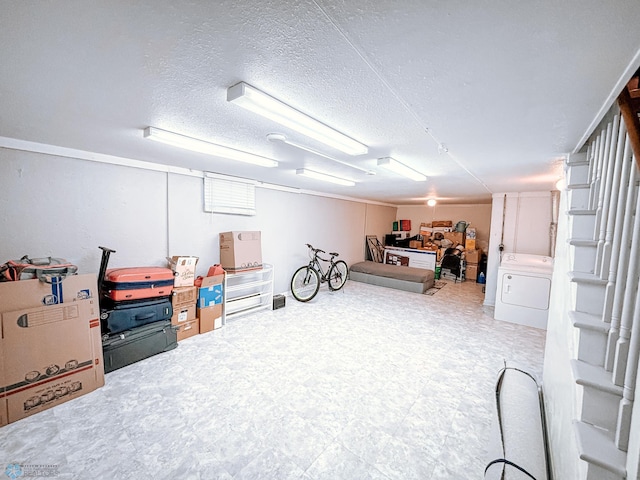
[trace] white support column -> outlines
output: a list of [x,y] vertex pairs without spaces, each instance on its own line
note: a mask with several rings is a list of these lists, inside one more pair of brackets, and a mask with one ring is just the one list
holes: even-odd
[[601,261],[599,271],[600,277],[607,280],[609,272],[609,265],[611,258],[612,243],[617,215],[618,199],[620,195],[620,188],[621,176],[623,168],[623,160],[625,151],[626,129],[624,123],[619,123],[619,117],[615,116],[614,127],[617,127],[614,136],[617,140],[614,145],[613,141],[611,150],[612,162],[614,164],[613,173],[607,182],[607,187],[608,193],[606,194],[605,210],[603,210],[603,220],[601,230],[601,235],[604,228],[604,241],[601,252]]
[[[602,320],[610,324],[614,307],[614,303],[618,273],[620,264],[620,258],[621,244],[624,230],[625,212],[625,208],[629,195],[633,195],[633,190],[635,182],[635,169],[631,152],[630,142],[626,135],[621,135],[621,138],[625,138],[625,142],[623,156],[621,162],[622,166],[622,170],[618,188],[619,192],[617,199],[615,224],[613,228],[613,238],[611,244],[611,250],[608,263],[609,267],[608,282],[606,288]],[[633,172],[633,177],[631,181],[629,180]],[[605,257],[607,254],[605,242]],[[622,295],[621,290],[618,295]]]
[[[598,241],[598,247],[597,252],[601,252],[602,246],[604,242],[604,237],[605,229],[601,227],[606,221],[603,216],[605,208],[606,200],[605,196],[606,192],[607,180],[612,175],[611,168],[613,165],[613,160],[610,154],[614,131],[613,122],[609,122],[607,126],[602,159],[601,175],[598,189],[598,196],[594,231],[593,238]],[[600,261],[600,256],[596,252],[596,262],[594,270],[596,275],[599,275]]]
[[[618,340],[625,295],[631,244],[633,226],[633,222],[635,214],[634,208],[637,201],[638,193],[638,170],[633,164],[631,170],[624,215],[624,223],[620,245],[620,253],[616,261],[618,265],[616,278],[612,312],[611,315],[611,325],[608,336],[605,360],[605,368],[608,372],[613,370],[616,345]],[[631,161],[633,163],[633,157]]]

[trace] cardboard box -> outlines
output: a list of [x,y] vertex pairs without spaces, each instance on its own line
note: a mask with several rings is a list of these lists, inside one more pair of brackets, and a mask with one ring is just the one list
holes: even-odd
[[447,221],[435,221],[435,220],[431,222],[431,226],[434,227],[452,227],[453,225],[452,221],[451,220]]
[[222,325],[222,303],[211,307],[201,308],[197,308],[197,316],[200,323],[200,333],[205,333],[221,327]]
[[476,248],[476,240],[474,239],[467,239],[465,242],[465,249],[468,250],[475,250]]
[[453,242],[454,247],[458,245],[464,245],[465,243],[465,234],[462,232],[444,232],[443,234],[444,238],[449,240]]
[[433,233],[433,229],[432,227],[428,227],[423,223],[420,228],[419,230],[419,234],[424,237],[426,238],[430,238],[431,237]]
[[477,238],[476,234],[477,234],[476,228],[474,227],[467,227],[466,231],[465,231],[467,240],[468,239],[475,239]]
[[409,243],[409,247],[415,249],[422,248],[422,241],[412,240]]
[[178,342],[194,336],[199,334],[199,321],[197,317],[192,320],[187,322],[181,323],[177,333],[177,340]]
[[476,282],[476,281],[478,274],[478,266],[476,265],[467,265],[466,268],[465,276],[467,280],[471,281]]
[[480,260],[482,254],[482,250],[478,249],[468,249],[466,250],[465,251],[465,259],[468,265],[469,264],[475,264],[477,265]]
[[4,389],[6,384],[5,380],[4,369],[5,371],[4,364],[3,355],[5,347],[4,346],[4,342],[0,334],[0,428],[8,423],[6,401],[4,394]]
[[[96,298],[71,300],[65,303],[2,312],[2,360],[0,364],[2,370],[0,387],[4,392],[4,401],[0,403],[0,425],[16,421],[90,392],[104,385],[104,372],[98,302]],[[85,277],[95,282],[95,275]],[[20,281],[11,284],[28,283],[32,281]],[[33,284],[38,291],[40,286]]]
[[51,284],[45,283],[38,280],[26,280],[0,283],[0,313],[17,310],[77,301],[89,298],[97,298],[97,282],[95,274],[85,274],[66,277],[62,282]]
[[199,289],[197,307],[200,308],[205,308],[220,304],[223,302],[223,287],[224,275],[215,275],[217,276],[203,278],[202,285]]
[[196,319],[196,304],[194,303],[192,304],[179,306],[173,310],[173,315],[171,319],[172,325],[180,325],[186,322]]
[[169,261],[170,267],[174,272],[175,276],[174,283],[174,287],[192,286],[194,285],[196,266],[199,257],[187,256],[173,256]]
[[194,286],[190,287],[178,287],[173,289],[172,294],[172,304],[174,308],[184,305],[195,304],[198,298],[198,288]]
[[220,263],[225,270],[233,272],[238,271],[261,268],[262,264],[261,239],[261,231],[233,231],[229,232],[220,233]]

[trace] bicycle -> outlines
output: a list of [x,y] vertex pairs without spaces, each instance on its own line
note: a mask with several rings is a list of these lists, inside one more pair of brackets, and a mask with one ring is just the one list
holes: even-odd
[[[320,249],[316,249],[311,244],[306,244],[309,249],[310,260],[308,265],[298,268],[294,274],[291,281],[291,291],[294,298],[299,301],[303,302],[307,302],[314,298],[318,292],[321,283],[327,282],[330,290],[335,291],[339,290],[343,287],[347,280],[348,272],[348,266],[343,260],[333,261],[339,254],[334,252],[330,252],[331,258],[326,260],[319,255],[326,252]],[[320,261],[326,262],[330,263],[327,273],[324,272]]]

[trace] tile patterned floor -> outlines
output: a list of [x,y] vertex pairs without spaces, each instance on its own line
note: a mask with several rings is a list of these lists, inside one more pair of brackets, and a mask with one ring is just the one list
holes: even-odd
[[11,463],[57,465],[57,479],[300,479],[304,480],[371,479],[433,480],[482,478],[493,407],[491,391],[504,359],[517,363],[541,378],[545,332],[494,320],[482,305],[481,285],[469,282],[448,284],[433,296],[414,294],[350,281],[342,291],[329,293],[324,286],[316,299],[305,305],[288,298],[286,308],[236,318],[221,329],[183,341],[177,349],[108,374],[105,387],[77,399],[0,429],[0,469]]

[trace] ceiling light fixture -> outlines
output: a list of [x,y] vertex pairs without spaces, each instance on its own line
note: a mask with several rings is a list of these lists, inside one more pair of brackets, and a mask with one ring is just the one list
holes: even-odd
[[375,171],[362,168],[332,157],[321,152],[308,147],[298,143],[288,140],[285,135],[276,133],[271,133],[266,136],[269,141],[281,141],[284,143],[311,153],[328,159],[341,164],[361,171],[369,175],[376,175]]
[[437,201],[435,199],[431,198],[432,199],[428,199],[427,204],[430,207],[434,207],[437,203]]
[[337,177],[331,175],[325,174],[304,168],[296,169],[296,174],[299,175],[323,181],[345,186],[355,186],[355,182],[343,178]]
[[387,169],[411,179],[417,181],[426,181],[427,177],[398,161],[390,157],[378,158],[377,165]]
[[166,144],[189,150],[214,156],[238,161],[266,167],[274,167],[278,166],[278,162],[268,158],[228,147],[223,146],[153,127],[148,127],[144,129],[144,137]]
[[307,136],[350,155],[359,155],[368,153],[368,147],[363,144],[320,122],[243,82],[241,82],[227,89],[227,100]]

